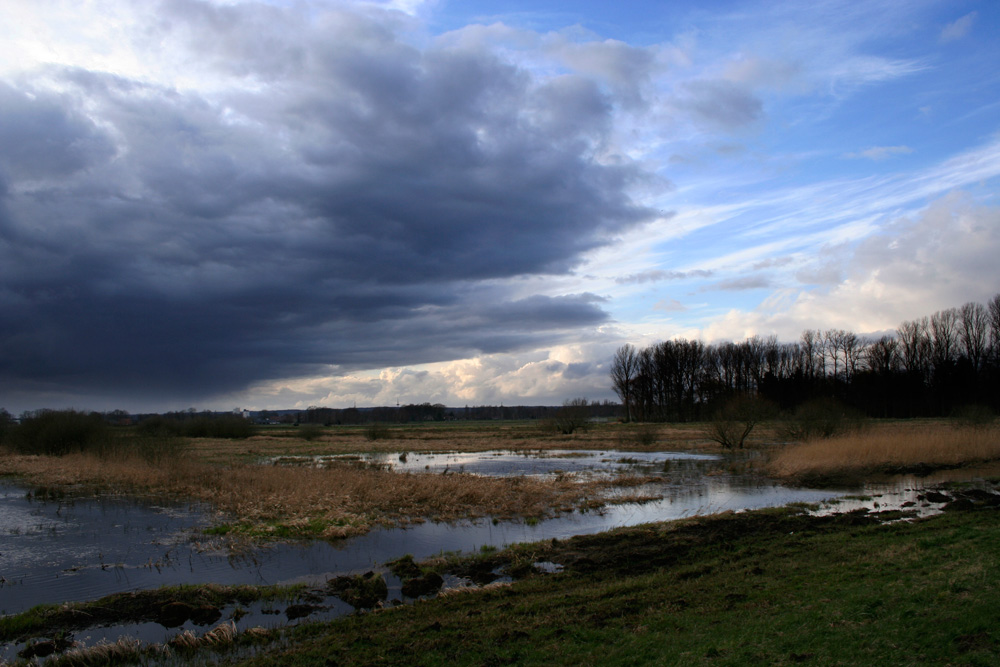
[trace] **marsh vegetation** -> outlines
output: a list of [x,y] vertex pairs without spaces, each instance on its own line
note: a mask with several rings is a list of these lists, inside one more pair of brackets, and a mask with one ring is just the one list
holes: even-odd
[[[446,423],[379,426],[379,437],[370,439],[367,426],[261,428],[248,437],[195,437],[131,428],[103,428],[85,444],[42,453],[9,438],[0,452],[0,472],[45,489],[39,500],[82,493],[197,501],[217,511],[209,533],[258,540],[317,538],[335,540],[365,533],[377,527],[433,521],[452,522],[478,518],[517,519],[526,527],[559,513],[606,508],[614,502],[648,502],[649,480],[681,479],[683,465],[658,460],[656,473],[637,467],[626,472],[583,477],[566,472],[600,451],[619,464],[639,462],[644,456],[618,453],[679,451],[722,456],[713,474],[765,474],[799,483],[845,483],[876,474],[949,468],[1000,460],[1000,431],[988,420],[967,419],[864,423],[848,419],[831,428],[812,428],[813,416],[781,420],[757,421],[737,457],[714,440],[713,424],[591,424],[568,435],[534,422]],[[443,659],[457,659],[446,646],[458,640],[450,631],[424,637],[419,630],[439,623],[466,637],[484,637],[464,646],[471,662],[504,658],[550,663],[569,640],[584,647],[609,642],[603,626],[585,620],[606,613],[620,616],[652,638],[633,645],[645,655],[668,655],[655,645],[677,641],[657,610],[669,608],[676,622],[695,629],[703,612],[724,620],[732,610],[775,601],[786,594],[775,577],[756,575],[762,588],[735,604],[724,595],[693,602],[694,590],[669,601],[646,587],[690,587],[696,579],[736,591],[737,570],[716,562],[720,548],[748,554],[745,569],[787,571],[806,549],[823,548],[864,526],[866,536],[880,521],[857,518],[818,521],[799,508],[772,523],[773,514],[748,514],[734,523],[714,520],[654,529],[656,535],[670,535],[671,546],[644,530],[566,541],[562,538],[503,550],[492,544],[477,556],[401,562],[412,570],[396,584],[414,593],[447,571],[486,581],[498,570],[523,581],[475,594],[443,596],[440,600],[396,611],[289,629],[254,632],[222,619],[217,628],[185,628],[169,648],[175,657],[224,647],[236,661],[263,650],[272,661],[283,650],[288,661],[306,664],[322,651],[346,651],[345,663],[372,664],[384,653],[345,648],[330,636],[377,635],[379,645],[396,646],[395,634]],[[473,474],[459,466],[431,467],[434,457],[533,457],[542,453],[561,472],[534,476]],[[746,640],[704,637],[681,650],[747,657]],[[583,635],[555,636],[556,617],[590,629]],[[513,623],[527,640],[494,636],[493,623]],[[795,651],[779,641],[753,649],[770,658]],[[149,647],[116,645],[121,655],[150,660]],[[359,600],[356,582],[344,579],[333,594]],[[794,523],[803,536],[792,550],[779,534]],[[558,612],[552,604],[566,596],[579,600]],[[886,538],[885,549],[897,549],[908,537]],[[799,613],[797,607],[777,604],[779,615]],[[848,618],[856,609],[849,604],[832,612]],[[996,521],[992,510],[975,514],[979,521]],[[508,603],[519,610],[520,622],[508,619]],[[305,599],[300,605],[306,617],[316,605]],[[628,601],[630,595],[649,607],[643,612]],[[753,525],[754,535],[728,529]],[[883,538],[872,532],[868,538],[876,547]],[[318,458],[325,460],[322,466],[300,464]],[[810,434],[801,441],[788,439],[795,433]],[[859,559],[861,552],[849,551],[842,557]],[[979,546],[967,546],[970,559]],[[989,656],[990,647],[975,650]],[[10,622],[25,623],[31,615]]]

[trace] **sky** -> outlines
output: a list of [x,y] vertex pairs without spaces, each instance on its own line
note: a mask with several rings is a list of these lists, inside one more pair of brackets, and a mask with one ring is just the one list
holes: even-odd
[[989,0],[646,1],[336,0],[9,0],[0,4],[0,405],[13,413],[40,408],[145,411],[373,406],[405,403],[558,405],[568,398],[613,399],[608,367],[615,348],[682,337],[712,343],[758,335],[794,341],[807,329],[841,328],[868,335],[892,331],[905,320],[992,297],[1000,288],[1000,6]]

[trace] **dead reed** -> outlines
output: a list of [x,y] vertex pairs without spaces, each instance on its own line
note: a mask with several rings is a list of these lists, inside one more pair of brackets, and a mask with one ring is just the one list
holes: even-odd
[[0,458],[0,472],[19,475],[37,484],[86,487],[106,493],[147,494],[203,501],[229,516],[238,530],[255,536],[340,538],[362,533],[374,526],[425,520],[452,520],[481,517],[541,516],[590,503],[597,488],[567,480],[480,477],[463,474],[412,474],[357,467],[345,463],[320,469],[235,463],[229,466],[213,465],[190,457],[154,464],[139,457],[124,457],[109,460],[81,452],[60,457],[8,454]]
[[801,480],[863,475],[872,473],[918,471],[955,467],[1000,459],[1000,427],[978,428],[964,427],[938,422],[922,422],[917,424],[897,424],[789,446],[775,452],[767,466],[767,473],[780,478]]

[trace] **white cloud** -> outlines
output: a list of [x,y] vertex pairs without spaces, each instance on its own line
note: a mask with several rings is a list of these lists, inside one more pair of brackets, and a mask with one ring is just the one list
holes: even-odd
[[863,158],[878,161],[884,160],[892,156],[912,153],[913,151],[910,147],[903,145],[897,146],[875,146],[861,151],[845,154],[845,157],[851,159]]
[[954,307],[971,300],[985,302],[1000,289],[1000,264],[996,260],[1000,239],[1000,207],[976,204],[968,194],[956,192],[937,200],[914,216],[900,218],[856,246],[844,246],[838,250],[845,277],[836,285],[813,289],[781,289],[774,292],[754,310],[731,310],[721,319],[706,326],[702,333],[707,340],[738,338],[748,335],[777,333],[784,340],[794,340],[807,328],[843,328],[862,333],[893,329],[904,320],[930,314],[943,308]]
[[977,12],[974,11],[948,24],[942,30],[940,36],[940,42],[945,43],[958,40],[966,36],[972,28],[973,23],[977,17]]

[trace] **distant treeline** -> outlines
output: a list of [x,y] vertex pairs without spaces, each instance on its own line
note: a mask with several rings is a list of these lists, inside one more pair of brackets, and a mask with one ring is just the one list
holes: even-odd
[[798,342],[779,342],[775,336],[764,338],[754,336],[738,343],[705,344],[700,341],[680,339],[664,341],[639,350],[629,343],[618,349],[612,361],[611,381],[623,403],[626,418],[642,421],[691,421],[711,418],[719,406],[735,396],[756,396],[768,399],[787,412],[813,399],[834,399],[871,417],[898,417],[947,416],[964,406],[979,405],[1000,411],[1000,293],[985,305],[973,302],[900,324],[894,335],[866,338],[842,329],[806,330]]
[[[378,423],[406,423],[428,421],[469,420],[524,420],[553,418],[562,408],[554,406],[497,406],[489,405],[455,408],[450,408],[440,404],[423,403],[404,405],[396,407],[352,408],[340,409],[320,407],[312,407],[294,415],[299,423],[311,423],[329,425],[348,425]],[[621,411],[620,405],[610,401],[593,401],[585,405],[589,417],[616,417]],[[586,399],[574,399],[577,403]],[[286,416],[286,422],[291,416]]]

